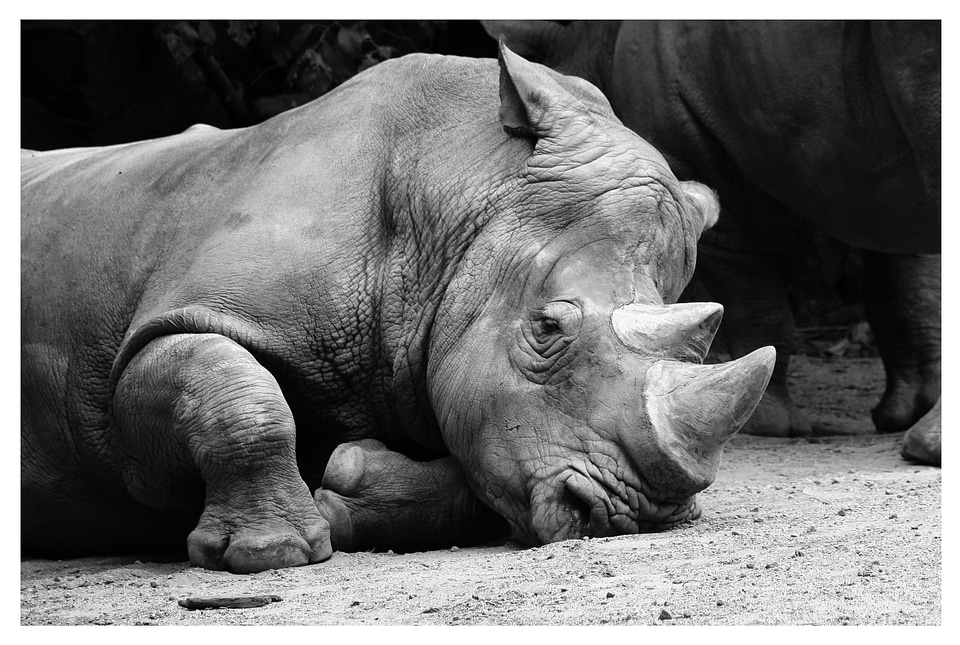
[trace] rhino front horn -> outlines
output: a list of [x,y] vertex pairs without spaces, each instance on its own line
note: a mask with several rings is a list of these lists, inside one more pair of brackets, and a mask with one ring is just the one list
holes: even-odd
[[718,365],[701,365],[668,360],[657,361],[648,369],[644,395],[651,426],[644,452],[645,477],[665,495],[676,497],[688,497],[706,488],[714,479],[719,468],[723,446],[748,420],[762,397],[774,368],[776,350],[768,345],[737,360]]

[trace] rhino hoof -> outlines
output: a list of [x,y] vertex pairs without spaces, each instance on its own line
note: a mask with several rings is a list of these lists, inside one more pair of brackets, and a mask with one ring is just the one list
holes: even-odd
[[941,408],[939,399],[932,409],[905,433],[901,453],[904,458],[941,467]]
[[195,566],[217,570],[226,570],[239,574],[311,564],[328,559],[332,553],[328,529],[325,524],[307,531],[306,539],[290,532],[282,532],[262,534],[244,534],[222,537],[200,529],[194,530],[187,539],[190,562]]

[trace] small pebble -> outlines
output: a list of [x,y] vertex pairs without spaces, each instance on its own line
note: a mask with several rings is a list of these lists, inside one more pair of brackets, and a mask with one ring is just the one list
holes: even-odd
[[755,568],[755,564],[753,563],[747,563],[746,566],[746,568],[750,569],[754,569]]
[[455,546],[452,546],[450,550],[454,552],[461,550],[458,548],[460,547]]
[[838,511],[838,515],[840,516],[844,516],[846,515],[846,511],[845,509],[841,509]]
[[155,581],[151,581],[149,585],[153,588],[158,588],[159,584]]
[[662,609],[659,615],[659,620],[670,620],[672,619],[672,615],[666,609]]
[[615,597],[615,594],[611,592],[607,592],[606,594],[606,598],[611,598]]
[[722,600],[717,600],[716,603],[717,606],[724,606],[725,604],[726,603]]

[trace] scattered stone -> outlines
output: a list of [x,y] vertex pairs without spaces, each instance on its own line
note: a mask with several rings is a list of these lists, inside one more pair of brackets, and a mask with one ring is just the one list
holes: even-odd
[[890,520],[896,519],[898,518],[897,514],[891,514],[888,519],[892,519]]
[[439,608],[433,607],[429,607],[431,608],[425,609],[422,613],[424,614],[437,613],[440,611]]
[[611,592],[607,592],[606,594],[606,598],[611,598],[615,597],[615,594]]
[[391,550],[388,550],[386,553],[386,555],[390,555],[391,556],[396,554]]
[[691,618],[692,614],[688,611],[684,611],[681,615],[685,618]]
[[845,516],[847,513],[846,509],[841,509],[838,511],[838,515],[841,516]]
[[722,600],[718,599],[716,602],[716,605],[719,606],[724,606],[725,604],[726,603]]
[[746,566],[746,568],[750,569],[754,569],[755,568],[755,564],[753,563],[747,563]]
[[360,602],[355,600],[356,601],[352,601],[350,605],[352,607],[361,605],[360,604]]
[[760,510],[760,508],[759,507],[755,507],[751,509],[751,512],[759,512]]
[[207,598],[191,597],[179,600],[177,604],[189,610],[224,609],[241,609],[261,607],[272,603],[281,601],[280,596],[274,595],[254,595],[250,596],[221,597]]
[[459,551],[460,550],[458,546],[452,546],[450,550],[453,552]]
[[662,609],[659,615],[658,619],[662,621],[665,620],[671,620],[672,616],[669,611],[665,610],[667,609]]
[[764,522],[763,518],[759,518],[759,517],[752,520],[756,523],[762,523]]

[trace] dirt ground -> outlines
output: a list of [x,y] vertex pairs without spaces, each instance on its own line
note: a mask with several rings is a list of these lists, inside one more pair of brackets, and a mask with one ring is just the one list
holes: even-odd
[[[20,625],[845,625],[939,625],[941,621],[941,470],[909,463],[899,457],[900,436],[874,435],[868,416],[882,389],[883,373],[878,358],[825,359],[800,356],[793,361],[793,393],[820,431],[811,439],[784,440],[738,436],[726,450],[718,480],[700,496],[704,515],[695,522],[665,533],[568,541],[526,550],[511,542],[420,553],[335,553],[329,561],[313,566],[245,575],[207,571],[149,556],[21,561]],[[177,604],[183,598],[276,594],[281,600],[259,608],[188,610]]]

